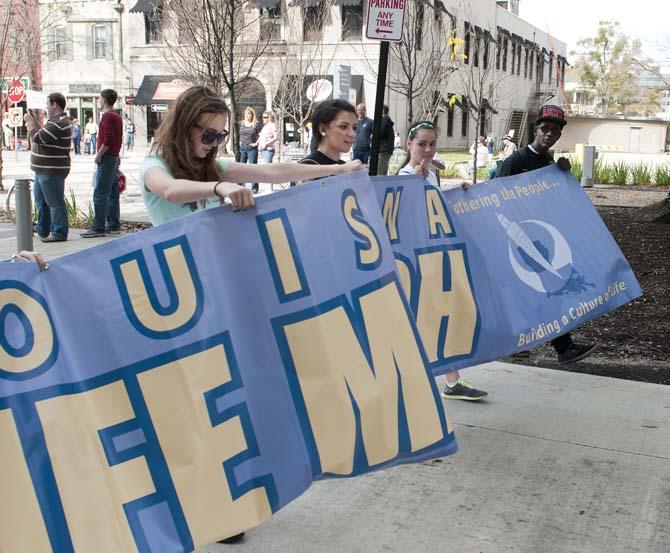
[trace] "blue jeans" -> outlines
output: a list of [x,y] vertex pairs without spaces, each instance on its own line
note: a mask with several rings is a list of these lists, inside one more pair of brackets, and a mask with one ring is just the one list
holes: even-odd
[[364,164],[368,163],[371,151],[369,148],[358,148],[354,147],[353,152],[353,159],[358,159]]
[[59,239],[67,239],[68,235],[68,218],[64,195],[64,187],[65,177],[61,175],[48,174],[44,173],[35,173],[34,188],[34,197],[38,215],[38,220],[35,229],[38,234],[43,237],[50,235]]
[[134,137],[135,133],[134,132],[132,133],[126,133],[125,142],[125,148],[128,150],[132,150],[134,145]]
[[[258,148],[250,146],[240,146],[240,163],[244,163],[257,164],[258,160]],[[257,191],[258,188],[258,183],[253,183],[252,188]]]
[[97,165],[94,178],[94,191],[93,195],[94,211],[94,222],[91,230],[98,232],[103,232],[111,230],[118,230],[120,227],[120,213],[119,200],[118,177],[119,157],[107,154],[103,156],[101,163]]
[[263,150],[262,151],[262,156],[263,162],[267,164],[272,163],[275,152],[276,151],[272,150],[265,149]]

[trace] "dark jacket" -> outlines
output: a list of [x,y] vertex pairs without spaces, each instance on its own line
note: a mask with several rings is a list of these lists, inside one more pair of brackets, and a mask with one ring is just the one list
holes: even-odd
[[394,127],[394,123],[390,117],[387,115],[382,117],[381,126],[381,136],[380,140],[379,153],[393,153],[395,137]]

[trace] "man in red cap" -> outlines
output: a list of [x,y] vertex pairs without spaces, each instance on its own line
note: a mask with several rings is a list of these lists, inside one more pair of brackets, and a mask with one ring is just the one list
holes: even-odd
[[[563,128],[567,123],[563,109],[554,105],[545,105],[540,108],[535,129],[535,137],[532,143],[518,150],[504,161],[495,177],[505,177],[539,169],[553,164],[554,160],[550,150],[559,139]],[[573,342],[570,332],[550,341],[557,353],[559,364],[566,364],[576,362],[585,358],[596,350],[600,344],[578,344]],[[561,157],[555,163],[564,171],[569,171],[571,167],[568,158]]]

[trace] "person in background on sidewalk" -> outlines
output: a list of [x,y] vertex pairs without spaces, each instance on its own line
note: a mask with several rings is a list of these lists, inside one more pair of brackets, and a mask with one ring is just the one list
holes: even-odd
[[69,227],[64,195],[65,180],[70,171],[71,161],[70,156],[72,129],[71,121],[65,112],[66,102],[65,97],[59,93],[52,93],[47,96],[46,110],[48,119],[41,129],[31,109],[23,118],[32,141],[31,160],[31,170],[35,172],[34,195],[38,218],[35,230],[45,243],[67,241]]
[[272,163],[275,153],[277,137],[276,120],[275,114],[271,111],[267,111],[262,114],[263,126],[260,132],[259,137],[258,148],[261,153],[263,162],[267,164]]
[[[556,163],[549,151],[559,139],[563,128],[567,123],[564,112],[559,106],[551,105],[544,105],[540,109],[536,122],[534,142],[516,151],[504,161],[496,177],[505,177],[539,169],[555,163],[562,171],[570,171],[570,161],[566,158],[561,156]],[[554,339],[551,343],[557,353],[559,364],[566,364],[579,361],[587,357],[598,348],[600,344],[578,344],[573,341],[570,332]],[[530,352],[519,352],[515,357],[528,357]]]
[[371,143],[373,128],[373,120],[366,116],[366,108],[365,104],[361,103],[356,108],[358,119],[355,126],[356,136],[356,141],[353,148],[353,159],[358,159],[364,164],[368,163],[371,150]]
[[[258,164],[258,148],[259,136],[262,124],[257,121],[255,110],[251,107],[247,106],[244,111],[244,118],[239,127],[240,141],[240,163]],[[258,181],[252,184],[252,192],[257,193],[259,189]]]
[[[427,183],[439,188],[439,180],[435,169],[432,164],[436,151],[437,129],[430,121],[421,121],[413,124],[408,134],[407,145],[408,154],[398,171],[398,175],[420,175],[424,177]],[[471,401],[475,401],[487,398],[488,392],[473,387],[461,376],[458,370],[445,374],[445,386],[441,396],[447,399],[457,399]]]
[[5,149],[10,150],[12,145],[12,141],[14,136],[14,130],[10,123],[9,117],[9,113],[5,112],[3,116],[2,126],[3,136],[4,145]]
[[120,215],[118,182],[119,154],[121,149],[123,134],[123,122],[121,116],[113,110],[115,104],[118,98],[117,92],[111,89],[105,89],[100,94],[98,101],[98,107],[102,113],[98,132],[97,151],[95,159],[96,167],[94,179],[94,191],[93,195],[94,211],[94,219],[92,227],[80,236],[86,238],[99,237],[108,234],[120,234]]
[[394,150],[394,143],[395,139],[394,124],[393,120],[389,117],[389,106],[383,105],[380,138],[377,175],[382,176],[386,176],[388,173],[389,162]]
[[135,126],[132,120],[131,120],[126,113],[124,116],[125,141],[125,147],[126,151],[132,151],[134,146]]
[[513,141],[511,135],[505,135],[502,139],[503,147],[503,151],[501,156],[501,160],[503,161],[512,156],[517,149],[516,145]]
[[72,138],[73,150],[75,155],[81,155],[81,150],[80,146],[81,144],[81,129],[78,118],[74,118],[72,121]]
[[92,116],[88,116],[87,122],[85,126],[84,139],[85,144],[84,153],[86,154],[95,153],[97,144],[98,125],[94,121]]

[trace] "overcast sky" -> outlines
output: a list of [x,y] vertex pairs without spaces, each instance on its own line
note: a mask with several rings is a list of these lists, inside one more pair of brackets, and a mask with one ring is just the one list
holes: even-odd
[[[579,39],[594,36],[601,19],[614,19],[620,22],[622,30],[629,36],[639,38],[643,43],[643,49],[648,55],[657,59],[662,56],[656,45],[660,42],[670,43],[670,2],[666,0],[561,0],[554,2],[543,0],[520,0],[520,16],[542,30],[547,31],[553,36],[567,43],[569,53],[576,48],[576,44]],[[670,65],[670,53],[665,53],[666,64]]]

